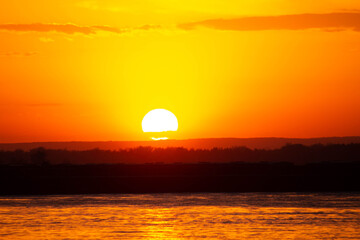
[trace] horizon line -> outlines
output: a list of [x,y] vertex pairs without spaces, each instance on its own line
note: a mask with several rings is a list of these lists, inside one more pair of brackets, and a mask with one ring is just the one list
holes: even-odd
[[53,141],[40,141],[18,142],[0,142],[0,144],[21,144],[42,143],[100,143],[121,142],[159,142],[180,141],[202,140],[223,140],[227,139],[228,140],[233,139],[231,140],[240,139],[300,139],[304,140],[311,139],[317,139],[338,138],[360,138],[360,135],[354,135],[350,136],[340,136],[318,137],[218,137],[200,138],[196,138],[174,139],[163,139],[159,141],[153,140],[85,140]]

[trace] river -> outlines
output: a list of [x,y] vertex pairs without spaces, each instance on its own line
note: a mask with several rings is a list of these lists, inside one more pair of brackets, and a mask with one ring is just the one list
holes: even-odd
[[142,194],[72,195],[38,196],[0,196],[0,239],[144,239],[296,239],[360,239],[360,193],[208,193],[188,194]]

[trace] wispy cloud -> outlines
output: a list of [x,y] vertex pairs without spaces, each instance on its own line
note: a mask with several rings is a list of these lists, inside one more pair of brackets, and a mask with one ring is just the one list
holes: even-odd
[[61,103],[0,103],[0,106],[5,106],[5,107],[9,106],[13,106],[30,107],[60,107],[65,105]]
[[79,33],[86,34],[94,34],[96,33],[96,29],[92,28],[93,27],[80,26],[72,24],[50,24],[38,23],[35,23],[31,24],[0,24],[0,30],[14,31],[21,32],[59,32],[69,34]]
[[186,23],[178,25],[179,28],[189,30],[199,27],[203,27],[220,30],[243,31],[279,30],[299,30],[312,29],[337,30],[347,30],[360,31],[360,12],[343,12],[339,13],[317,14],[280,15],[282,16],[264,16],[248,17],[228,19],[210,19],[201,21]]
[[[186,30],[190,30],[202,27],[219,30],[242,31],[282,30],[294,30],[317,29],[321,29],[325,31],[338,31],[347,30],[360,31],[360,12],[343,12],[339,13],[315,14],[279,15],[281,16],[265,16],[247,17],[227,19],[209,19],[201,21],[184,23],[177,25],[177,29]],[[41,23],[34,23],[30,24],[0,24],[0,30],[4,31],[25,32],[55,32],[67,34],[80,34],[89,35],[96,34],[100,32],[105,32],[117,34],[124,34],[141,31],[161,30],[164,31],[171,29],[164,26],[156,25],[145,25],[134,27],[118,28],[104,25],[86,26],[82,26],[73,24]],[[41,38],[40,41],[49,42],[50,38]]]
[[63,104],[57,103],[34,103],[30,104],[26,104],[23,106],[32,107],[56,107],[63,106]]
[[76,33],[88,35],[95,34],[100,31],[114,33],[119,34],[131,32],[140,30],[145,31],[155,29],[159,29],[161,26],[153,25],[147,25],[136,27],[122,28],[118,28],[107,26],[81,26],[73,24],[59,24],[53,23],[49,24],[41,23],[34,23],[32,24],[0,24],[0,30],[20,32],[56,32],[68,34],[76,34]]
[[[131,8],[123,6],[122,7],[116,6],[109,4],[109,2],[105,3],[105,1],[88,0],[86,1],[82,1],[76,4],[79,7],[88,9],[93,10],[99,10],[113,12],[118,12],[131,11]],[[128,2],[131,3],[131,1]]]
[[0,52],[0,56],[4,56],[8,57],[12,56],[23,57],[27,57],[32,56],[38,54],[38,52],[34,51],[18,52],[20,51],[10,51],[6,52]]
[[40,37],[39,39],[41,42],[48,43],[56,41],[55,40],[51,38],[44,37]]

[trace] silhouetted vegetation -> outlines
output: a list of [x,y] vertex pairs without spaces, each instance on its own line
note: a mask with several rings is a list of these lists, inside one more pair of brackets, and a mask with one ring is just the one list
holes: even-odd
[[319,145],[306,146],[298,144],[289,144],[279,149],[271,150],[255,149],[253,150],[245,147],[223,148],[214,148],[209,150],[201,149],[171,148],[163,148],[141,147],[129,149],[123,149],[115,151],[97,149],[82,151],[54,150],[38,148],[27,151],[18,150],[14,151],[0,151],[0,165],[35,165],[42,166],[50,164],[54,165],[65,164],[72,164],[76,165],[87,164],[133,164],[156,163],[214,163],[237,162],[248,162],[252,163],[259,162],[267,162],[271,163],[278,162],[288,162],[296,164],[301,164],[321,162],[349,162],[360,161],[360,144],[349,144]]
[[311,146],[293,145],[287,145],[277,150],[253,150],[243,147],[230,148],[224,149],[198,150],[179,148],[160,148],[142,147],[131,149],[115,151],[107,151],[97,149],[86,151],[48,150],[43,148],[39,148],[28,151],[0,151],[0,195],[9,194],[42,194],[129,193],[172,192],[236,192],[259,191],[360,191],[360,174],[360,144],[351,144],[347,145],[315,145]]

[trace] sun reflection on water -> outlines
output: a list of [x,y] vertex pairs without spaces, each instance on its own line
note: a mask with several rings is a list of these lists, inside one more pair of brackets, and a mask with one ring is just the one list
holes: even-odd
[[165,137],[161,137],[157,138],[155,137],[151,137],[151,139],[157,141],[162,140],[166,140],[169,138]]

